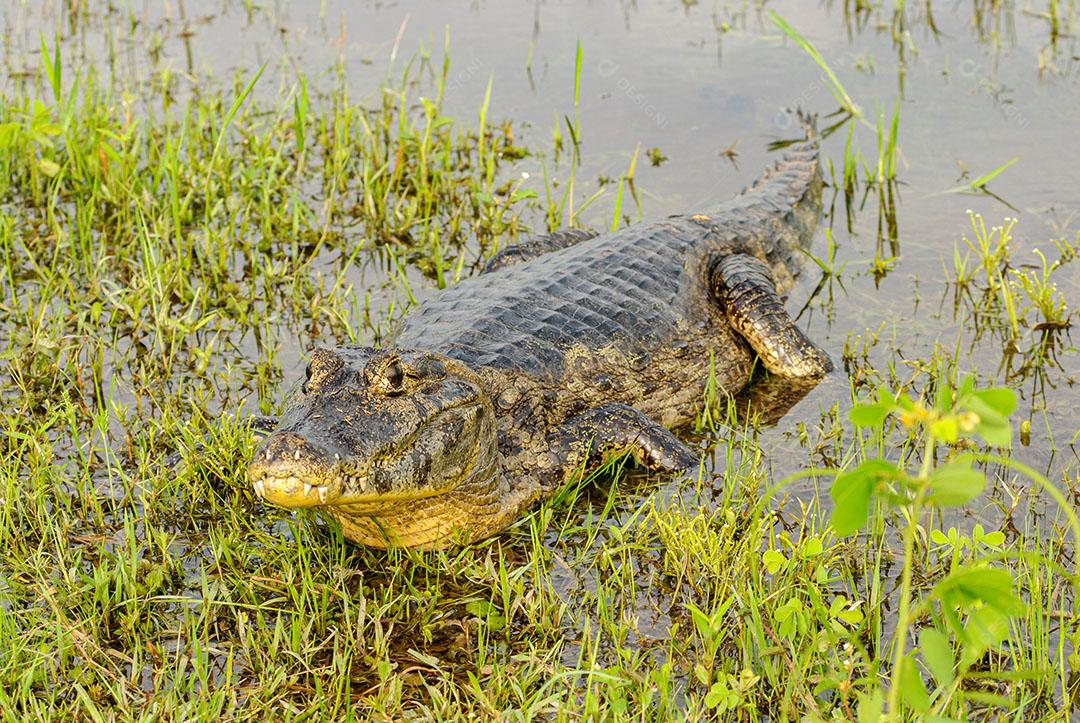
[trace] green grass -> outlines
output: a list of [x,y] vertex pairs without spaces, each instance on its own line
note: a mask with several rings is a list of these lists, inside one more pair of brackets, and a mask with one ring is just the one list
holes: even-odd
[[860,119],[864,116],[861,108],[857,105],[846,90],[833,70],[814,44],[809,40],[775,11],[769,9],[768,16],[771,22],[808,54],[822,70],[829,82],[829,88],[836,100],[840,103],[841,109],[854,119]]
[[[1078,245],[1065,237],[1027,255],[1011,245],[1012,223],[990,230],[973,214],[973,239],[957,242],[954,269],[928,293],[957,291],[953,328],[920,347],[879,319],[845,344],[840,394],[779,432],[760,420],[777,400],[743,395],[731,400],[710,383],[695,430],[683,434],[708,457],[702,479],[651,479],[617,461],[595,477],[571,485],[501,536],[470,547],[429,554],[359,549],[313,513],[294,514],[261,504],[243,478],[253,439],[245,418],[280,406],[298,353],[311,342],[383,341],[416,298],[473,273],[487,256],[528,228],[580,223],[590,214],[611,229],[630,221],[628,191],[641,215],[636,150],[612,190],[582,190],[591,130],[579,110],[588,49],[579,43],[564,105],[550,136],[524,144],[489,82],[473,121],[447,117],[443,102],[450,65],[418,56],[361,101],[339,67],[319,78],[255,70],[175,98],[167,81],[136,91],[63,66],[62,50],[44,41],[40,70],[4,97],[0,111],[0,315],[5,373],[0,381],[0,718],[5,720],[382,719],[789,719],[876,720],[870,710],[920,710],[901,695],[893,659],[900,600],[907,606],[905,648],[937,651],[911,658],[936,714],[961,719],[1059,720],[1078,661],[1072,519],[1010,462],[982,461],[988,488],[960,514],[882,494],[869,505],[860,536],[839,537],[831,524],[830,475],[885,458],[928,485],[935,463],[918,431],[897,421],[856,430],[845,411],[880,386],[908,394],[927,409],[973,365],[967,350],[978,343],[1001,352],[1001,368],[975,369],[979,385],[1030,383],[1017,415],[1030,434],[1064,456],[1076,434],[1056,428],[1045,406],[1069,388],[1054,366],[1075,313],[1065,292]],[[946,638],[947,655],[925,630],[945,626],[943,608],[919,603],[954,572],[982,561],[1007,571],[1023,606],[972,661],[958,636]],[[836,188],[887,197],[901,170],[898,103],[890,119],[878,112],[875,156],[846,147]],[[833,225],[809,282],[867,291],[854,270],[894,263],[881,251],[848,266]],[[987,448],[959,434],[932,450],[942,457]],[[1080,480],[1068,466],[1049,483],[1074,500]],[[768,435],[786,435],[785,460],[771,459]],[[1067,29],[1066,13],[1056,2],[1047,9],[1048,24]],[[776,466],[816,470],[784,485]],[[544,174],[525,180],[520,161],[541,162]]]

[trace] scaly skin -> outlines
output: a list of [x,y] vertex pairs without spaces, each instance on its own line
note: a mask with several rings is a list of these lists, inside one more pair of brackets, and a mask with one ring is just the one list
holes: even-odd
[[269,502],[288,507],[318,507],[337,520],[348,538],[365,545],[431,547],[481,539],[504,529],[531,504],[556,490],[574,472],[600,463],[606,455],[629,450],[648,467],[672,471],[694,468],[698,459],[665,428],[692,422],[710,372],[719,388],[734,394],[748,383],[756,357],[774,375],[814,379],[832,369],[828,360],[789,319],[776,292],[789,286],[797,269],[797,248],[808,244],[820,214],[821,184],[815,139],[790,147],[783,159],[747,190],[719,207],[601,235],[565,230],[496,254],[483,273],[457,285],[414,310],[391,348],[347,347],[314,350],[303,390],[252,459],[248,472],[257,492]]

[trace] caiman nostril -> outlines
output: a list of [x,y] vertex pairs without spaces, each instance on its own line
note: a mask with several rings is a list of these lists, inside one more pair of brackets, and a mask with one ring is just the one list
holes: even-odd
[[303,436],[290,432],[279,431],[264,440],[261,451],[253,456],[248,472],[253,478],[266,477],[282,477],[315,478],[323,476],[334,464],[334,455],[318,445],[312,443]]
[[300,461],[301,457],[306,455],[307,442],[302,436],[289,432],[274,432],[263,443],[264,451],[263,455],[267,463]]

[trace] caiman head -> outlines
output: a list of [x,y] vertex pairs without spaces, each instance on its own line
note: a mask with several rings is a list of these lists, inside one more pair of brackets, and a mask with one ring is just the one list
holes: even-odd
[[275,431],[260,444],[248,466],[248,476],[257,493],[270,503],[292,508],[319,507],[339,521],[347,538],[370,546],[438,546],[454,540],[471,540],[492,534],[502,492],[493,407],[480,377],[464,364],[435,353],[394,349],[378,350],[367,347],[342,347],[334,349],[316,349],[311,355],[305,381]]

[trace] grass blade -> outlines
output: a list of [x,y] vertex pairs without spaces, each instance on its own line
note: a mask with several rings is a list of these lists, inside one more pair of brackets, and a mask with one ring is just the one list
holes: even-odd
[[1019,160],[1019,157],[1013,157],[1012,159],[995,169],[965,184],[940,192],[940,194],[947,194],[967,192],[973,192],[983,190],[987,183],[996,177]]
[[862,111],[846,91],[833,71],[815,46],[775,11],[769,9],[768,14],[771,21],[798,45],[822,68],[829,80],[832,93],[837,100],[848,113],[857,118],[862,118]]
[[213,166],[219,154],[229,126],[243,104],[251,92],[267,66],[268,60],[262,64],[249,81],[241,92],[234,100],[229,109],[225,117],[217,137],[213,153],[211,157],[211,166]]

